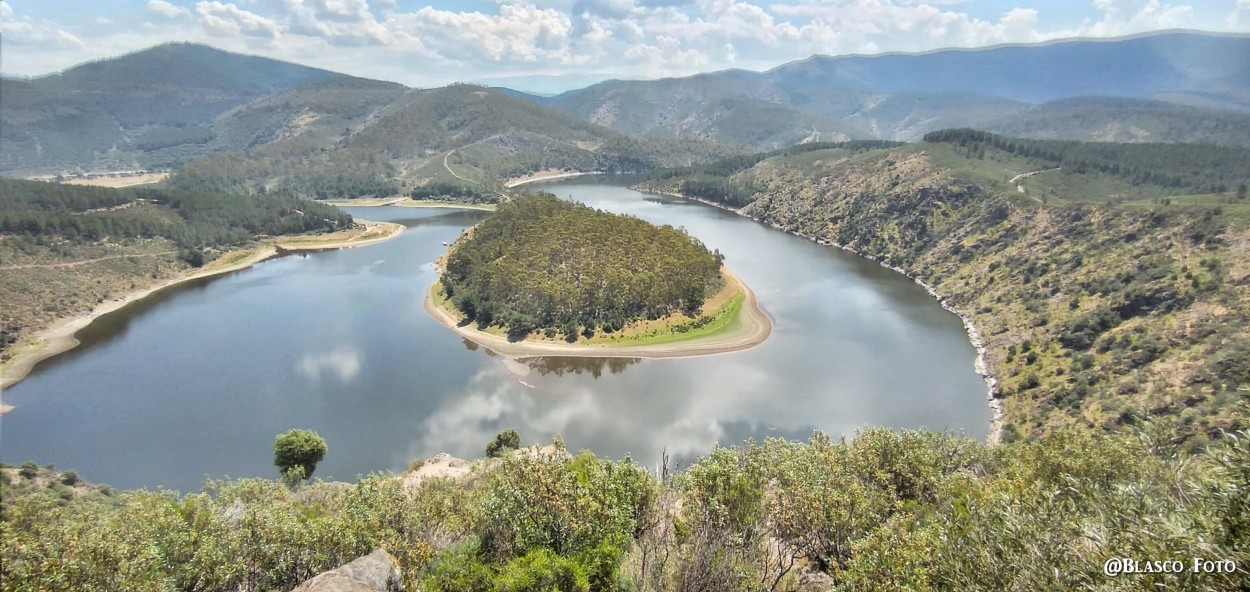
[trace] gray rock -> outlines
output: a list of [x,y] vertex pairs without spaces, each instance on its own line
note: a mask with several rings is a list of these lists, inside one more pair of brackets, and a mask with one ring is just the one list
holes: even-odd
[[379,548],[373,552],[331,571],[320,574],[298,586],[291,592],[404,592],[401,573],[393,557],[383,549]]

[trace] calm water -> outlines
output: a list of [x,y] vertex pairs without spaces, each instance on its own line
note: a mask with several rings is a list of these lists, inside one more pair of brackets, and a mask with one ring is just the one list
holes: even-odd
[[331,447],[316,476],[343,479],[380,470],[401,471],[410,460],[444,452],[475,458],[497,431],[515,426],[527,443],[548,441],[558,432],[569,447],[654,464],[663,449],[687,462],[715,446],[774,436],[806,438],[814,428],[848,436],[864,426],[924,427],[984,437],[990,420],[982,382],[973,371],[974,354],[959,321],[908,279],[873,264],[702,204],[649,196],[606,183],[571,182],[547,185],[544,189],[605,209],[687,229],[711,248],[720,248],[731,268],[753,288],[762,307],[775,321],[775,332],[764,345],[748,351],[701,358],[658,360],[505,360],[473,346],[429,318],[422,308],[423,291],[436,279],[431,263],[460,232],[485,216],[478,212],[392,208],[351,209],[358,218],[403,222],[409,230],[394,241],[367,247],[271,260],[249,270],[175,289],[111,315],[82,333],[86,346],[42,364],[4,397],[18,408],[0,420],[0,453],[6,463],[34,460],[124,488],[165,486],[186,491],[199,489],[205,477],[276,477],[271,457],[274,435],[294,427],[312,428],[325,437]]

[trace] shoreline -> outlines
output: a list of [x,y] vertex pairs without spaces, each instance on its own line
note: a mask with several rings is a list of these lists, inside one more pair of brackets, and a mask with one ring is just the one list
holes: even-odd
[[1002,402],[998,397],[998,380],[989,367],[986,348],[980,330],[969,316],[956,308],[930,285],[906,270],[889,264],[873,256],[844,245],[783,228],[773,223],[749,216],[736,209],[708,200],[669,192],[633,187],[636,191],[656,195],[661,195],[694,201],[734,213],[740,216],[748,218],[777,230],[814,242],[823,246],[834,247],[877,263],[881,266],[901,274],[925,289],[928,294],[938,301],[942,308],[958,317],[963,325],[969,341],[977,354],[974,360],[973,369],[983,380],[987,386],[986,400],[991,412],[991,425],[986,437],[986,442],[992,445],[999,442],[1005,421],[1005,414]]
[[530,177],[526,177],[506,182],[504,187],[508,189],[514,188],[525,184],[556,180],[594,175],[603,175],[606,173],[597,171],[595,172],[580,172],[562,173],[543,175],[538,175]]
[[727,268],[722,268],[727,281],[736,284],[745,296],[738,321],[742,325],[723,334],[662,344],[646,345],[605,345],[545,343],[523,341],[517,342],[462,325],[450,313],[435,304],[433,294],[437,281],[426,289],[424,299],[425,311],[438,322],[462,337],[505,357],[568,357],[670,359],[722,354],[748,350],[765,342],[773,330],[772,320],[759,308],[752,290]]
[[404,197],[382,199],[372,198],[362,198],[357,201],[365,203],[354,203],[355,200],[324,200],[319,203],[339,207],[353,207],[357,208],[370,207],[380,207],[389,206],[411,208],[433,208],[462,209],[484,211],[495,211],[495,206],[491,204],[474,204],[450,201],[428,200],[415,200]]
[[[190,281],[241,271],[259,263],[290,253],[313,252],[351,248],[370,245],[392,239],[403,233],[405,227],[394,223],[386,235],[362,240],[305,244],[272,241],[250,250],[244,259],[220,268],[202,270],[163,281],[151,286],[130,292],[118,298],[100,304],[87,313],[59,320],[50,327],[36,333],[26,346],[30,350],[19,354],[0,367],[0,393],[23,380],[38,363],[75,348],[80,343],[75,334],[99,318],[167,288]],[[0,416],[16,408],[0,402]],[[393,224],[358,221],[367,224]]]

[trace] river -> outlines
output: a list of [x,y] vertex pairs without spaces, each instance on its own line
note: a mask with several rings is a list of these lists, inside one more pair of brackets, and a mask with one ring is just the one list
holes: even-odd
[[975,353],[959,320],[908,278],[863,259],[773,229],[723,210],[685,200],[645,195],[610,182],[573,180],[538,187],[596,207],[682,228],[725,255],[727,265],[753,289],[761,307],[774,321],[774,334],[760,347],[730,354],[665,360],[589,359],[508,360],[478,348],[428,317],[421,304],[425,290],[436,278],[432,263],[462,231],[489,214],[475,211],[387,207],[348,209],[355,217],[404,223],[409,230],[393,241],[360,248],[283,257],[225,276],[181,285],[104,317],[78,334],[84,345],[38,365],[24,381],[5,392],[5,401],[18,407],[0,420],[0,455],[9,464],[32,460],[122,488],[151,487],[198,491],[205,478],[276,477],[271,454],[275,435],[292,428],[311,428],[328,440],[329,452],[314,476],[346,480],[377,471],[403,471],[411,460],[442,452],[477,458],[496,432],[516,427],[526,443],[547,442],[558,433],[570,448],[655,465],[663,450],[682,465],[720,445],[773,437],[807,438],[814,429],[850,436],[867,426],[945,430],[983,439],[991,423],[984,384],[973,368]]

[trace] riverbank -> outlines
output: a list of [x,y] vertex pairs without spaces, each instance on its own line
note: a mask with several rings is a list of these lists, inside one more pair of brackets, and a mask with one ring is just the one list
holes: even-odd
[[602,172],[571,172],[567,173],[555,171],[538,173],[506,182],[504,187],[512,188],[526,184],[572,178],[591,175],[602,175],[606,173]]
[[[721,269],[726,281],[726,293],[718,295],[722,307],[738,307],[735,318],[709,333],[701,334],[693,330],[689,337],[680,334],[666,335],[657,339],[642,338],[639,345],[608,343],[564,343],[548,341],[509,341],[506,337],[489,333],[461,324],[462,318],[455,312],[437,304],[435,297],[437,281],[427,289],[424,300],[425,310],[437,321],[470,341],[504,356],[581,357],[605,358],[612,357],[647,358],[652,359],[690,357],[736,352],[756,347],[768,339],[773,328],[771,319],[759,308],[754,294],[749,287],[727,269]],[[707,315],[714,317],[723,310],[719,307]]]
[[[357,220],[357,227],[350,230],[322,235],[289,239],[271,239],[254,248],[227,253],[203,268],[190,270],[187,274],[130,292],[121,297],[100,304],[87,313],[64,319],[17,345],[18,353],[0,368],[0,392],[20,382],[40,362],[72,349],[80,343],[74,335],[98,318],[165,289],[185,282],[242,270],[285,253],[306,252],[359,247],[392,239],[403,233],[405,226],[398,224]],[[0,416],[14,407],[0,403]]]
[[394,198],[366,198],[347,200],[326,200],[321,203],[338,207],[377,207],[388,206],[418,208],[432,208],[465,209],[484,211],[495,211],[496,207],[494,204],[472,204],[461,202],[434,200],[415,200],[404,197]]
[[960,319],[970,342],[977,354],[974,360],[974,370],[984,381],[987,388],[986,399],[991,412],[991,425],[986,441],[991,444],[997,443],[1001,436],[1005,420],[1005,415],[1002,402],[998,397],[998,379],[991,370],[987,358],[987,352],[981,332],[969,316],[955,307],[930,285],[907,270],[891,265],[875,257],[847,246],[786,229],[764,220],[748,216],[739,210],[705,199],[635,186],[633,189],[645,193],[695,201],[747,217],[770,227],[824,246],[833,247],[877,263],[881,266],[901,274],[925,289],[927,293],[938,301],[942,308],[955,315]]

